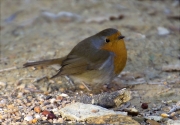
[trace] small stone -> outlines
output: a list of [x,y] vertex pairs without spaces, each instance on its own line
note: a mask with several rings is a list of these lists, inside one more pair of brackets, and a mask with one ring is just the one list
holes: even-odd
[[63,93],[61,94],[60,95],[60,96],[65,97],[69,97],[67,94]]
[[173,120],[169,119],[167,122],[167,125],[180,125],[180,120]]
[[150,125],[161,125],[159,123],[154,120],[149,120],[149,118],[146,122]]
[[55,119],[57,117],[53,114],[55,113],[50,112],[50,115],[49,113],[47,119]]
[[42,113],[42,115],[46,116],[51,113],[50,112],[50,111],[44,110]]
[[170,117],[169,116],[168,114],[164,113],[163,114],[162,112],[161,117],[166,118]]
[[47,119],[55,119],[56,117],[54,113],[46,110],[45,109],[42,113],[42,115],[47,116]]
[[50,99],[50,102],[53,104],[56,100],[57,99],[54,98]]
[[37,119],[33,119],[32,122],[34,124],[38,123],[37,122]]
[[47,55],[52,56],[56,55],[55,54],[55,51],[49,51],[48,50]]
[[27,116],[23,119],[27,121],[32,121],[33,119],[33,117],[31,116]]
[[53,96],[49,95],[48,96],[47,95],[45,99],[48,100],[52,98],[52,97]]
[[22,104],[22,100],[18,99],[17,100],[16,99],[17,103]]
[[81,84],[79,86],[80,89],[85,89],[85,86]]
[[95,113],[99,112],[99,110],[92,110],[93,113]]
[[157,28],[158,30],[158,34],[162,36],[165,35],[167,35],[171,32],[169,30],[163,27],[159,27]]
[[0,106],[2,107],[7,104],[7,100],[6,99],[2,99],[0,102]]
[[6,83],[4,82],[0,82],[0,86],[4,87],[5,85],[6,87]]
[[7,108],[10,109],[14,109],[15,108],[14,105],[7,105]]
[[53,123],[58,123],[58,120],[57,119],[53,119]]
[[59,115],[59,111],[58,108],[53,108],[52,110],[55,115]]
[[35,114],[34,117],[37,119],[41,119],[41,116],[39,114]]
[[63,100],[64,97],[62,96],[58,96],[56,99],[60,101]]
[[29,102],[28,101],[27,99],[23,99],[23,101],[25,104]]
[[172,117],[176,115],[176,112],[173,112],[169,115]]
[[96,105],[80,103],[76,102],[78,103],[73,103],[64,107],[65,108],[60,109],[60,113],[62,116],[63,117],[70,120],[83,121],[87,121],[87,123],[92,124],[92,123],[97,124],[113,124],[117,123],[118,124],[122,123],[130,125],[139,125],[139,123],[138,123],[130,117],[125,115],[127,115],[127,113],[125,112],[120,112],[118,111],[116,112],[112,110],[109,110],[105,108]]
[[26,106],[29,107],[33,104],[30,102],[31,103],[26,103]]
[[48,120],[47,119],[47,117],[43,116],[42,119],[44,121]]
[[178,106],[180,106],[180,101],[179,101],[175,104]]
[[18,92],[18,93],[17,97],[20,98],[24,97],[23,96],[23,93],[22,92]]
[[127,108],[123,110],[129,113],[128,114],[128,115],[135,116],[137,116],[139,113],[137,109],[135,108]]
[[34,107],[34,111],[37,113],[40,113],[41,112],[41,108],[39,106],[35,106],[37,107]]
[[160,116],[148,116],[144,118],[157,121],[161,121],[163,118]]
[[58,123],[64,123],[64,122],[63,118],[58,118]]
[[143,109],[147,109],[148,107],[148,103],[142,103],[141,108]]

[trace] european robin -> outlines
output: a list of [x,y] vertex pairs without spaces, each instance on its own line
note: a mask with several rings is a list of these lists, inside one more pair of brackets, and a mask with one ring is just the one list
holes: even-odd
[[28,62],[23,65],[24,67],[35,66],[46,66],[54,64],[60,64],[61,66],[57,74],[50,78],[53,78],[57,76],[67,76],[71,79],[76,83],[84,83],[92,85],[96,85],[104,83],[110,83],[114,77],[115,77],[122,71],[126,64],[127,58],[127,52],[125,44],[123,38],[125,37],[117,30],[112,28],[108,28],[96,34],[85,39],[80,42],[72,49],[68,55],[61,58],[45,60],[41,61],[33,62]]

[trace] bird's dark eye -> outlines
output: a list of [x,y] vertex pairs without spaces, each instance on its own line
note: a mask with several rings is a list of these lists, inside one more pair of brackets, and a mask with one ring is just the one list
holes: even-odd
[[110,40],[108,39],[106,39],[106,43],[110,42]]

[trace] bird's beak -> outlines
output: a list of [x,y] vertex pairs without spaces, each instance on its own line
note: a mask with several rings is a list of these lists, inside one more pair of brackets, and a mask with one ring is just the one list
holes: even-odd
[[125,36],[119,36],[118,38],[119,40],[125,38]]

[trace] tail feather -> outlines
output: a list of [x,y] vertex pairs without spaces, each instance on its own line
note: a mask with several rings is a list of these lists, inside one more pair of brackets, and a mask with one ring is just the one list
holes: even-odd
[[24,64],[23,63],[23,67],[27,67],[36,66],[46,66],[50,65],[57,64],[61,65],[63,60],[66,58],[64,57],[61,58],[53,59],[38,61],[32,62],[28,62]]

